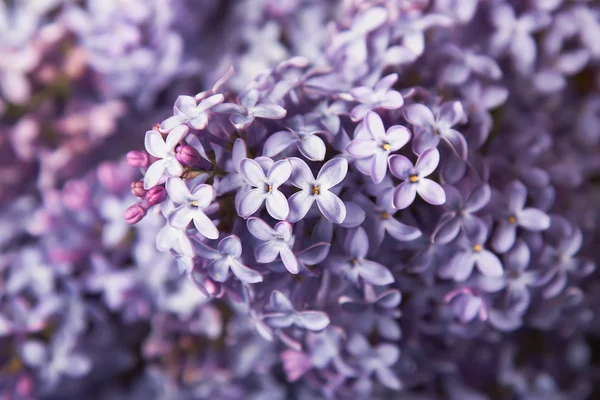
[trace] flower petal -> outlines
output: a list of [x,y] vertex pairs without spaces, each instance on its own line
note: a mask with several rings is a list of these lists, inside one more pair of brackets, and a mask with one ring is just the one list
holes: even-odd
[[388,153],[384,151],[377,151],[374,156],[372,160],[370,171],[370,175],[373,182],[379,184],[384,180],[387,173],[388,161]]
[[272,262],[277,258],[280,253],[280,247],[277,243],[273,241],[269,241],[260,245],[255,248],[255,257],[258,263],[268,263]]
[[408,180],[414,168],[413,164],[406,156],[394,154],[389,157],[388,161],[390,172],[396,177],[403,180]]
[[249,232],[256,238],[260,240],[267,241],[272,239],[276,234],[274,230],[264,221],[256,217],[252,217],[247,220],[247,227]]
[[264,172],[261,167],[255,160],[246,158],[240,161],[240,173],[249,184],[255,187],[260,187],[262,190],[264,185],[265,187],[266,177]]
[[310,209],[316,197],[308,191],[303,190],[292,195],[289,199],[289,204],[290,212],[288,218],[290,222],[294,223],[304,218]]
[[323,191],[316,199],[318,207],[322,214],[329,220],[335,223],[340,224],[343,222],[346,216],[346,208],[343,202],[335,195],[329,191]]
[[347,255],[351,257],[356,259],[360,259],[364,258],[367,254],[369,250],[369,242],[368,237],[365,231],[362,227],[358,227],[347,232],[344,244],[344,248]]
[[424,151],[419,157],[416,163],[415,168],[418,173],[420,177],[425,177],[430,175],[437,167],[439,163],[440,159],[440,155],[438,150],[434,148]]
[[306,189],[310,187],[315,181],[314,177],[310,168],[305,161],[297,157],[290,157],[289,160],[292,166],[292,172],[289,178],[288,182],[298,188],[302,189]]
[[385,109],[392,110],[398,109],[404,105],[404,100],[402,96],[399,92],[394,90],[389,90],[385,95],[385,99],[381,102],[379,104],[380,107]]
[[515,241],[516,235],[516,230],[517,226],[507,221],[501,221],[499,225],[496,228],[492,237],[492,247],[499,253],[504,253],[510,249],[513,245]]
[[198,203],[197,207],[203,209],[209,206],[215,198],[216,192],[213,186],[206,184],[200,184],[193,190],[192,195],[194,200]]
[[181,114],[179,115],[175,115],[163,121],[160,125],[160,130],[163,131],[170,131],[184,123],[187,119],[186,115]]
[[406,127],[399,125],[394,125],[388,129],[386,135],[386,139],[390,146],[390,152],[396,151],[405,146],[409,142],[412,135],[410,131]]
[[337,157],[332,159],[325,163],[319,172],[316,179],[319,186],[323,189],[327,190],[337,185],[343,181],[346,176],[348,169],[348,162],[345,158]]
[[220,258],[212,261],[208,266],[208,271],[211,278],[217,282],[224,282],[227,280],[229,269],[229,261],[225,258]]
[[550,226],[550,218],[547,214],[542,211],[538,209],[532,208],[527,208],[517,213],[517,223],[524,228],[531,231],[542,231],[548,229]]
[[289,207],[288,202],[283,193],[277,190],[275,190],[269,194],[265,195],[266,201],[266,207],[269,214],[275,219],[279,220],[283,220],[287,218],[289,214]]
[[308,265],[316,265],[322,262],[327,256],[329,252],[331,245],[325,242],[321,242],[313,245],[303,250],[298,254],[298,258],[303,264]]
[[371,139],[356,139],[351,141],[346,149],[346,150],[352,157],[361,159],[373,156],[376,150],[377,146],[376,142]]
[[193,213],[193,221],[196,228],[199,232],[201,234],[207,238],[212,239],[217,239],[219,235],[219,231],[218,230],[210,218],[205,215],[200,209],[196,209]]
[[193,212],[195,209],[191,207],[187,206],[180,206],[171,211],[168,216],[168,220],[169,224],[176,228],[181,229],[185,229],[193,217]]
[[280,160],[274,163],[272,167],[269,170],[267,176],[267,182],[272,185],[274,189],[278,187],[284,183],[288,180],[292,172],[292,166],[289,160],[285,159],[284,160]]
[[262,189],[253,189],[243,194],[240,200],[238,213],[244,218],[249,216],[253,214],[260,208],[264,201],[267,196]]
[[405,107],[404,112],[405,119],[412,124],[416,126],[425,127],[432,127],[435,123],[435,119],[433,114],[429,108],[422,104],[412,104]]
[[280,252],[280,256],[283,263],[287,270],[292,274],[297,274],[299,271],[299,263],[297,258],[289,247],[285,246],[282,246]]
[[158,183],[164,175],[167,164],[166,160],[159,160],[151,164],[147,170],[144,176],[144,180],[143,184],[145,189],[147,190],[157,185]]
[[188,205],[193,200],[191,199],[192,195],[189,190],[185,183],[182,179],[178,178],[168,178],[166,185],[166,189],[170,199],[177,204]]
[[229,235],[221,240],[218,245],[218,249],[220,253],[230,256],[234,258],[239,258],[242,253],[242,247],[241,242],[238,236],[234,235]]
[[360,275],[365,281],[374,285],[383,286],[394,282],[394,277],[388,269],[382,265],[376,262],[368,260],[361,260],[359,263],[358,270]]
[[413,203],[416,196],[417,188],[418,185],[408,182],[404,182],[398,186],[394,189],[393,202],[394,207],[398,209],[405,209]]
[[383,138],[385,134],[385,128],[382,120],[380,116],[376,113],[370,110],[365,117],[365,124],[368,130],[373,138],[378,139]]
[[465,209],[471,212],[475,212],[480,210],[488,204],[491,198],[491,190],[489,185],[484,183],[474,188],[468,198],[465,204]]
[[165,142],[161,135],[158,131],[152,130],[148,130],[145,135],[145,147],[146,151],[153,156],[161,159],[167,157],[169,151]]
[[391,236],[397,240],[402,241],[410,241],[415,239],[421,236],[421,232],[418,228],[407,225],[404,224],[392,217],[384,221],[385,229]]
[[269,119],[280,119],[286,116],[287,112],[284,108],[276,104],[261,104],[251,109],[252,114],[253,114],[257,117]]
[[501,262],[496,255],[491,252],[487,250],[483,250],[477,255],[476,260],[476,264],[478,269],[482,274],[493,277],[498,277],[503,275],[503,267]]
[[330,324],[330,320],[326,313],[318,311],[305,311],[299,313],[296,315],[295,324],[300,327],[313,331],[319,331],[324,329]]
[[417,191],[422,198],[427,202],[434,205],[440,205],[445,203],[446,199],[445,193],[442,187],[437,183],[429,179],[422,179],[417,186]]
[[507,203],[508,211],[515,212],[523,209],[525,205],[527,198],[527,189],[524,184],[517,180],[513,180],[515,181],[510,182],[506,189]]
[[194,246],[198,255],[202,258],[209,260],[213,260],[217,259],[222,258],[221,252],[216,250],[209,246],[195,239],[194,242]]
[[460,122],[464,115],[464,110],[462,104],[458,101],[444,102],[440,107],[438,119],[438,123],[440,127],[444,130],[453,126]]
[[235,276],[243,282],[248,283],[257,283],[263,281],[263,276],[258,272],[254,270],[249,268],[238,261],[234,259],[231,262],[230,266],[232,271]]
[[325,144],[321,138],[316,135],[308,135],[301,139],[298,144],[298,148],[302,155],[308,159],[312,161],[321,161],[325,158],[326,148]]

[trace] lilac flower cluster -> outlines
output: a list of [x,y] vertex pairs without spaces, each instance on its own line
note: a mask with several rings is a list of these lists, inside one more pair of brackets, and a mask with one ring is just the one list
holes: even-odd
[[600,47],[600,7],[586,0],[360,0],[338,1],[288,0],[199,1],[177,0],[32,0],[0,5],[0,174],[0,398],[197,399],[369,399],[374,398],[479,399],[594,398],[598,393],[598,254],[600,142]]

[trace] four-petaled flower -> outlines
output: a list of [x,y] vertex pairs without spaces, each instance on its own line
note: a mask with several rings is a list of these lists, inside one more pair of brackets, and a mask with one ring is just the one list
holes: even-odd
[[518,226],[530,231],[543,231],[550,227],[550,218],[547,214],[540,210],[535,208],[524,208],[527,200],[527,189],[524,184],[517,180],[513,180],[507,187],[506,192],[506,208],[500,222],[496,229],[492,238],[492,244],[494,249],[499,253],[503,253],[509,250],[513,245],[516,239],[516,232]]
[[417,192],[427,202],[434,205],[440,205],[445,203],[446,197],[444,190],[438,183],[424,177],[430,175],[437,167],[439,162],[440,156],[437,149],[427,149],[419,156],[415,165],[407,158],[401,155],[392,155],[389,159],[389,167],[392,174],[396,177],[405,181],[394,189],[393,202],[395,208],[402,209],[408,207],[415,199]]
[[379,108],[389,110],[394,110],[403,106],[404,100],[402,96],[398,91],[389,89],[395,84],[398,79],[398,75],[394,73],[386,76],[382,78],[375,84],[374,89],[364,86],[353,88],[350,93],[360,104],[354,107],[351,112],[351,117],[353,121],[361,121],[369,111]]
[[276,224],[272,229],[267,223],[257,217],[252,217],[247,220],[248,231],[256,238],[264,242],[255,248],[255,256],[258,263],[269,263],[275,261],[279,256],[287,270],[293,274],[299,273],[299,262],[292,249],[294,241],[292,226],[289,222],[283,221]]
[[363,228],[359,227],[348,232],[344,244],[345,257],[337,255],[331,256],[329,261],[333,270],[339,274],[347,276],[349,280],[358,286],[359,284],[359,277],[361,277],[367,282],[379,286],[386,285],[394,282],[394,278],[390,271],[384,266],[376,262],[366,259],[369,248],[369,242],[367,234]]
[[231,235],[224,238],[220,241],[216,250],[201,242],[196,242],[196,248],[200,256],[210,261],[207,267],[210,277],[218,282],[224,282],[228,279],[228,274],[230,267],[232,272],[237,278],[246,283],[255,283],[260,282],[264,279],[259,272],[253,270],[242,264],[239,260],[242,254],[242,247],[240,239],[235,235]]
[[446,141],[462,159],[466,158],[467,152],[467,144],[463,134],[451,128],[463,119],[464,113],[463,108],[461,103],[457,101],[443,103],[440,107],[438,111],[434,113],[426,106],[422,104],[412,104],[405,107],[404,114],[407,121],[413,124],[415,136],[412,143],[413,150],[416,154],[420,154],[428,149],[437,147],[442,139]]
[[169,176],[179,177],[183,172],[183,166],[177,161],[174,149],[181,140],[188,134],[189,130],[188,126],[180,126],[170,131],[165,141],[160,132],[153,130],[147,131],[145,137],[145,148],[151,155],[159,159],[151,164],[147,170],[144,177],[144,189],[149,189],[157,185],[166,171]]
[[169,131],[183,124],[187,125],[191,128],[199,130],[206,128],[208,121],[208,110],[224,101],[224,96],[221,94],[217,94],[201,100],[199,104],[194,97],[188,96],[179,96],[176,101],[173,109],[174,115],[161,123],[160,128],[163,131]]
[[324,329],[329,325],[330,321],[326,313],[319,311],[296,311],[289,299],[279,291],[273,291],[270,297],[269,305],[273,312],[264,314],[263,317],[265,323],[274,328],[286,328],[294,326],[312,331],[319,331]]
[[282,107],[276,104],[270,103],[258,104],[260,98],[260,94],[258,90],[254,88],[250,88],[240,93],[237,98],[238,104],[230,103],[219,104],[213,108],[214,112],[222,112],[230,114],[230,122],[238,129],[243,129],[247,127],[254,121],[256,117],[270,119],[280,119],[286,116],[286,110]]
[[277,161],[271,165],[266,172],[256,160],[245,158],[240,163],[240,173],[248,184],[254,187],[243,195],[239,203],[239,212],[241,216],[245,218],[255,213],[266,200],[266,207],[269,214],[274,218],[280,220],[284,220],[289,215],[289,207],[288,202],[282,192],[278,190],[281,185],[287,181],[292,172],[292,167],[290,161],[286,159]]
[[376,183],[382,182],[386,175],[388,158],[389,154],[398,150],[408,143],[411,137],[410,131],[405,127],[398,125],[390,127],[386,132],[382,121],[379,115],[374,112],[368,111],[362,124],[356,129],[354,139],[347,147],[347,151],[352,157],[356,158],[356,166],[362,172],[371,176],[372,180]]
[[289,200],[290,206],[290,213],[289,218],[290,222],[296,222],[302,219],[308,212],[315,201],[319,209],[324,216],[331,221],[339,224],[343,222],[346,216],[346,208],[344,204],[330,189],[342,182],[346,175],[348,168],[348,161],[344,158],[335,158],[324,164],[315,179],[309,167],[301,158],[289,158],[292,166],[292,172],[289,182],[302,190],[292,195]]
[[287,123],[288,130],[285,130],[273,133],[265,142],[263,148],[263,156],[272,157],[282,152],[292,145],[295,144],[302,155],[309,160],[314,161],[321,161],[325,159],[326,147],[324,142],[317,134],[327,132],[314,125],[305,123],[305,118],[301,115],[297,115]]
[[488,230],[485,226],[481,226],[474,235],[470,236],[464,235],[461,239],[460,243],[461,249],[440,269],[440,275],[444,277],[450,277],[457,281],[463,281],[470,277],[475,265],[482,274],[493,277],[500,277],[503,273],[503,267],[501,262],[496,255],[484,247],[488,236]]
[[213,187],[206,184],[200,184],[191,193],[184,181],[179,178],[169,178],[166,185],[167,191],[171,200],[180,205],[169,213],[168,218],[169,224],[178,229],[185,229],[191,220],[200,234],[210,239],[218,239],[219,232],[211,219],[207,217],[203,210],[207,208],[212,202],[216,195]]
[[399,348],[395,345],[388,343],[379,344],[374,348],[371,347],[364,336],[358,334],[351,337],[347,344],[347,348],[350,354],[357,358],[359,366],[368,374],[374,373],[378,380],[386,387],[393,390],[400,390],[403,385],[391,368],[397,362],[400,355]]

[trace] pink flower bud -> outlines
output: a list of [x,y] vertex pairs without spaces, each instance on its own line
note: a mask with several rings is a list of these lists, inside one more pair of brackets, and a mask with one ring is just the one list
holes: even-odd
[[143,168],[147,167],[149,163],[149,159],[147,154],[143,152],[137,151],[131,151],[126,154],[127,164],[134,168]]
[[142,203],[136,203],[128,208],[125,212],[124,216],[127,223],[132,225],[140,221],[146,214],[146,209],[140,204]]
[[150,206],[152,206],[160,203],[164,201],[167,197],[167,193],[164,187],[162,186],[156,186],[149,189],[146,194],[146,199],[148,202]]
[[200,160],[200,155],[198,151],[192,147],[187,145],[179,145],[176,150],[176,159],[181,163],[185,165],[193,167],[197,165]]
[[146,191],[143,187],[143,181],[136,181],[131,183],[131,193],[135,196],[141,198],[145,196],[147,192]]

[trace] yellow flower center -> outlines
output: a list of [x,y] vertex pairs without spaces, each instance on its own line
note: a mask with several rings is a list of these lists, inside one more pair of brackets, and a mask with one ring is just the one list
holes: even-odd
[[473,251],[478,252],[479,252],[483,249],[481,245],[479,244],[475,244],[473,247]]
[[192,201],[191,205],[195,207],[199,207],[199,205],[198,201]]
[[381,214],[381,218],[386,219],[390,218],[390,214],[388,212],[384,212]]
[[387,143],[384,143],[382,146],[382,147],[385,151],[389,151],[391,149],[391,145]]
[[269,184],[268,186],[267,184],[267,192],[270,193],[273,191],[273,186]]
[[350,261],[353,265],[357,265],[358,264],[358,260],[355,258],[351,259]]
[[312,189],[312,194],[315,195],[319,195],[320,193],[320,187],[318,186],[313,186]]
[[409,181],[412,183],[414,183],[418,182],[419,179],[417,175],[412,175],[409,177]]
[[516,221],[516,217],[511,215],[511,216],[508,217],[508,219],[509,223],[514,224],[516,224],[517,220]]

